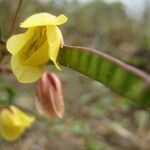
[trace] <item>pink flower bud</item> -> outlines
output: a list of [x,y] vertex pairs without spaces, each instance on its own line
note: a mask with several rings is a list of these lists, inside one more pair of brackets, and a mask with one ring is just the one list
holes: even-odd
[[37,106],[40,112],[41,112],[48,117],[57,117],[62,118],[64,111],[63,91],[63,88],[61,82],[57,76],[53,73],[49,72],[45,72],[42,76],[40,80],[38,81],[36,89],[37,101]]

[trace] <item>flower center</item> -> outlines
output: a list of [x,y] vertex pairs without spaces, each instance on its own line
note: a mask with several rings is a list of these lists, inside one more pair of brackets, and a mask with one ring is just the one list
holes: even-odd
[[37,65],[42,64],[48,60],[48,48],[46,32],[46,28],[44,27],[37,27],[34,31],[34,33],[30,40],[26,43],[22,49],[19,54],[20,62],[24,65]]
[[30,57],[32,54],[34,52],[40,48],[46,40],[46,29],[43,27],[38,27],[35,31],[31,41],[33,41],[30,43],[32,44],[27,46],[30,46],[26,49],[26,53],[25,51],[27,57]]

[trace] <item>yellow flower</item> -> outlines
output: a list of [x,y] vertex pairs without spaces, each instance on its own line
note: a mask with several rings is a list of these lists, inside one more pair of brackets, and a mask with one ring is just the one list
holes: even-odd
[[35,119],[33,116],[29,116],[24,113],[16,107],[15,106],[11,106],[8,108],[4,108],[0,110],[0,135],[4,137],[5,139],[9,141],[13,141],[20,137],[23,133],[26,128],[27,128],[32,124]]
[[13,72],[18,80],[19,81],[23,83],[28,83],[33,82],[39,79],[44,71],[44,68],[49,59],[53,61],[53,62],[57,68],[58,69],[60,69],[56,61],[60,46],[60,45],[63,40],[63,38],[61,32],[57,26],[62,24],[66,22],[67,21],[67,17],[63,15],[61,15],[57,17],[53,15],[46,13],[37,13],[39,14],[35,14],[28,18],[22,23],[20,25],[21,28],[28,28],[28,29],[25,33],[14,35],[8,39],[7,43],[7,47],[8,51],[12,54],[11,63],[11,67]]

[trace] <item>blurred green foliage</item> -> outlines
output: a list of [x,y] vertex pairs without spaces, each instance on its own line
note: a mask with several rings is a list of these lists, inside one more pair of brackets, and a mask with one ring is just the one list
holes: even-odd
[[15,92],[11,86],[9,85],[1,85],[0,87],[0,91],[2,94],[0,96],[0,101],[2,101],[8,105],[10,105],[14,103],[15,97]]

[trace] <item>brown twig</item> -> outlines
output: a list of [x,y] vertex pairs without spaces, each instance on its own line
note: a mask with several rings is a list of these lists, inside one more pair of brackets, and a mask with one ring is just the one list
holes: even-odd
[[1,38],[0,40],[0,44],[5,45],[6,45],[6,41],[5,40]]
[[12,73],[12,72],[11,68],[4,66],[0,65],[0,74],[1,72],[6,73]]
[[9,37],[11,35],[14,29],[17,17],[18,14],[20,10],[23,0],[19,0],[19,3],[14,16],[13,20],[12,25],[9,32]]
[[2,39],[0,39],[0,63],[1,63],[3,59],[8,53],[8,51],[6,51],[6,40]]

